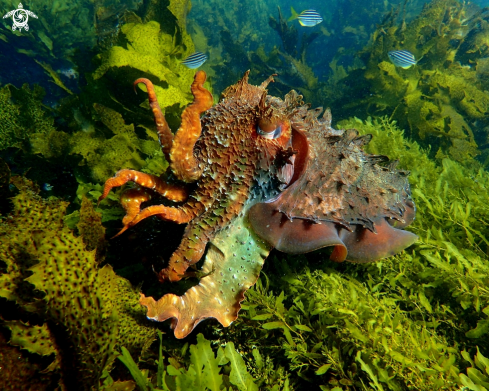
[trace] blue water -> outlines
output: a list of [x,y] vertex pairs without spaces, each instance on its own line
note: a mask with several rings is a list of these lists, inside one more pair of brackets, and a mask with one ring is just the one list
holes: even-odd
[[[253,66],[244,56],[262,47],[267,54],[274,48],[284,51],[279,35],[268,25],[270,17],[277,19],[279,6],[285,21],[291,16],[291,6],[298,12],[313,8],[324,18],[323,23],[311,28],[300,26],[296,20],[288,24],[296,30],[300,41],[304,34],[319,34],[307,48],[306,60],[320,80],[326,80],[332,71],[330,65],[336,57],[340,58],[337,64],[346,67],[353,65],[355,53],[367,44],[376,26],[390,10],[403,5],[403,0],[384,1],[380,0],[365,1],[330,1],[252,0],[246,1],[194,0],[187,21],[188,30],[195,41],[196,49],[210,54],[207,67],[219,67],[223,62],[235,68],[238,74]],[[32,1],[23,3],[26,9],[61,20],[61,15],[69,14],[70,28],[65,23],[48,27],[58,38],[51,53],[44,47],[39,34],[47,29],[39,20],[31,18],[31,31],[17,33],[14,40],[7,42],[0,40],[0,84],[10,83],[18,87],[25,83],[38,83],[47,90],[47,97],[51,104],[64,95],[49,80],[43,69],[36,65],[34,59],[49,63],[56,71],[81,68],[79,81],[62,76],[65,83],[77,92],[80,83],[84,84],[83,70],[90,71],[94,69],[89,59],[94,55],[94,45],[97,41],[97,32],[95,28],[86,29],[86,23],[79,23],[83,18],[94,19],[96,12],[90,4],[81,2],[66,2],[65,7],[55,10]],[[136,0],[117,1],[107,0],[101,4],[109,10],[108,14],[118,16],[126,10],[135,10],[141,2]],[[426,1],[409,0],[406,9],[406,23],[419,13]],[[239,51],[231,53],[223,43],[223,34],[228,32]],[[11,0],[0,3],[0,14],[16,8],[17,0]],[[106,25],[116,33],[122,22],[113,18]],[[10,19],[0,19],[0,33],[10,29]],[[479,0],[470,3],[482,7],[489,6],[489,0]],[[42,51],[25,55],[26,51],[36,50],[33,40]],[[66,29],[66,42],[59,41],[63,34]],[[203,31],[206,39],[198,38]]]

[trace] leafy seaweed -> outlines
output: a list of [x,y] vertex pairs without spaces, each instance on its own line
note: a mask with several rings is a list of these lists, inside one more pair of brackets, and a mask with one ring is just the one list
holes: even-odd
[[[197,345],[190,345],[190,362],[186,368],[173,359],[169,359],[169,364],[165,366],[162,350],[162,337],[160,331],[159,336],[160,339],[156,387],[139,368],[126,349],[122,347],[122,355],[118,357],[128,369],[139,388],[143,391],[156,390],[174,391],[172,390],[219,391],[224,388],[228,390],[251,391],[258,389],[242,357],[236,350],[233,342],[228,342],[224,349],[219,346],[216,356],[210,342],[201,334],[197,334]],[[258,351],[255,355],[255,359],[258,363],[261,358]],[[279,387],[273,389],[278,391]]]

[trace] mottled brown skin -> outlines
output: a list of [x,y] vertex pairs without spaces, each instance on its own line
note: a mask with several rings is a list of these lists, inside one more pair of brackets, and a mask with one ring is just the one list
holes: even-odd
[[[196,182],[195,190],[183,205],[172,207],[155,205],[139,210],[140,203],[148,199],[144,192],[139,191],[125,196],[126,215],[122,232],[149,216],[156,215],[165,220],[188,224],[181,243],[170,259],[168,267],[159,272],[160,281],[179,281],[189,266],[199,261],[209,240],[236,216],[243,212],[244,206],[251,197],[259,200],[277,189],[266,189],[273,176],[277,184],[291,178],[279,170],[291,164],[286,163],[292,154],[289,143],[291,135],[289,118],[296,112],[294,103],[288,106],[267,96],[266,87],[272,79],[268,79],[260,86],[248,85],[248,73],[235,85],[224,91],[222,102],[211,108],[212,96],[203,86],[206,74],[199,70],[192,85],[194,101],[183,113],[181,127],[174,136],[169,154],[170,167],[176,178],[186,183]],[[157,191],[165,185],[158,178],[130,170],[121,170],[115,177],[107,180],[101,201],[113,187],[132,181],[143,187],[149,188],[168,198],[176,192]],[[150,104],[155,115],[156,124],[162,123],[158,105],[154,103],[155,97],[151,83],[143,78],[135,82],[144,82],[149,92]],[[168,140],[166,121],[161,127],[164,141]],[[257,125],[260,121],[267,124],[267,128],[259,133]],[[261,191],[254,190],[261,181],[264,185]],[[207,110],[205,116],[200,120],[200,114]]]
[[[195,101],[183,112],[181,127],[173,137],[159,108],[151,82],[145,79],[135,81],[146,85],[163,150],[169,161],[172,174],[180,183],[168,183],[157,177],[131,170],[122,170],[107,181],[101,199],[114,187],[133,181],[139,186],[124,193],[121,202],[126,211],[123,232],[145,218],[155,215],[165,220],[187,224],[182,241],[170,259],[168,267],[159,272],[160,281],[178,281],[186,272],[187,268],[202,258],[206,245],[210,243],[203,267],[205,276],[182,296],[167,294],[158,300],[141,295],[140,303],[148,308],[147,317],[160,322],[171,318],[176,338],[184,338],[203,318],[214,317],[224,326],[229,326],[236,318],[246,291],[256,282],[264,261],[272,247],[288,253],[303,253],[327,246],[335,246],[330,259],[336,261],[371,262],[397,253],[416,241],[416,235],[401,229],[411,223],[415,214],[406,172],[398,170],[386,157],[366,154],[362,149],[372,136],[359,136],[356,130],[337,130],[331,127],[331,114],[328,109],[320,119],[321,109],[308,110],[297,93],[292,90],[283,100],[267,95],[266,87],[271,77],[259,86],[248,85],[248,73],[237,83],[224,91],[222,100],[212,108],[212,97],[204,87],[205,72],[199,71],[191,88]],[[155,205],[140,209],[153,192],[182,204],[174,207]],[[193,191],[187,191],[186,183],[193,183]]]
[[331,113],[327,109],[323,118],[317,119],[321,110],[310,110],[302,122],[292,123],[293,137],[298,148],[296,159],[295,177],[289,187],[282,192],[278,198],[252,207],[249,214],[252,226],[257,233],[279,250],[289,253],[303,253],[327,246],[336,246],[330,259],[337,261],[369,262],[398,253],[416,240],[416,235],[398,228],[407,226],[413,221],[415,213],[407,178],[408,172],[395,169],[396,162],[390,162],[386,156],[367,155],[362,148],[371,140],[371,135],[359,136],[355,129],[337,130],[331,127]]
[[[170,259],[168,267],[159,272],[160,281],[176,281],[182,278],[188,267],[200,260],[209,241],[234,218],[250,208],[249,218],[255,232],[279,250],[291,253],[307,252],[326,246],[335,246],[331,259],[337,261],[350,260],[358,262],[367,262],[397,253],[412,243],[417,236],[391,226],[387,221],[396,220],[400,226],[406,226],[414,219],[415,209],[410,196],[407,173],[395,169],[386,157],[369,155],[362,150],[372,136],[359,136],[356,130],[333,130],[329,110],[318,120],[322,109],[308,110],[294,90],[282,100],[267,95],[266,87],[271,77],[260,86],[248,85],[248,73],[236,84],[225,90],[221,102],[212,108],[212,96],[203,86],[206,77],[204,71],[198,71],[191,88],[195,101],[183,112],[181,127],[173,137],[157,103],[151,82],[143,78],[135,81],[146,85],[163,149],[169,160],[171,170],[182,185],[169,184],[157,177],[131,170],[122,170],[107,181],[101,199],[105,198],[111,188],[132,181],[141,186],[123,195],[123,205],[127,211],[122,232],[147,217],[155,215],[165,220],[188,224],[181,243]],[[144,188],[148,188],[169,199],[186,202],[179,206],[152,205],[141,210],[141,204],[151,197]],[[184,184],[196,183],[193,193],[188,194]]]

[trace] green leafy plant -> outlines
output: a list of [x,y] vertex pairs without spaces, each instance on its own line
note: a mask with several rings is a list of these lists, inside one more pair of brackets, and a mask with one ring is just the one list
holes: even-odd
[[[249,372],[244,360],[236,350],[233,342],[228,342],[225,347],[219,347],[216,355],[211,347],[210,341],[206,340],[202,334],[197,334],[197,344],[189,346],[190,360],[188,367],[181,366],[176,360],[170,360],[170,364],[165,365],[162,347],[162,335],[159,331],[160,344],[159,349],[159,355],[157,364],[156,387],[150,380],[145,372],[140,370],[128,351],[123,346],[122,355],[117,358],[127,367],[140,390],[144,391],[155,390],[153,391],[193,390],[197,391],[202,390],[218,391],[223,389],[228,390],[251,391],[258,390],[258,386]],[[254,349],[254,355],[258,366],[262,359],[258,349]],[[282,390],[288,390],[287,384]],[[278,387],[272,389],[279,391]]]

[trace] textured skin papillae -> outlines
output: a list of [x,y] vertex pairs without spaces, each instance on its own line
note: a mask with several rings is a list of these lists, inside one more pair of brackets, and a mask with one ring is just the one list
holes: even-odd
[[[331,259],[338,261],[368,262],[397,253],[412,243],[417,236],[398,228],[408,225],[414,218],[415,210],[410,195],[406,172],[400,171],[385,157],[366,154],[362,148],[370,140],[370,136],[359,137],[356,130],[336,130],[331,127],[331,114],[328,109],[320,119],[321,109],[309,110],[295,91],[291,91],[283,100],[267,95],[266,87],[274,79],[270,78],[258,86],[249,85],[247,72],[241,81],[225,90],[219,103],[212,107],[212,97],[204,87],[205,73],[199,70],[191,87],[195,100],[183,113],[181,126],[173,137],[157,103],[151,82],[145,78],[135,81],[146,85],[163,151],[169,160],[171,171],[181,184],[168,184],[158,177],[130,170],[123,170],[107,181],[101,199],[105,198],[110,190],[129,181],[135,182],[141,188],[128,190],[122,198],[126,211],[123,232],[145,218],[155,215],[165,220],[187,224],[182,241],[171,257],[168,266],[159,272],[160,282],[176,281],[182,278],[189,266],[199,261],[208,245],[201,281],[181,297],[169,293],[157,301],[142,294],[141,303],[148,308],[148,317],[160,321],[171,318],[176,337],[183,338],[204,318],[215,316],[225,327],[236,319],[245,291],[256,282],[264,260],[272,247],[291,253],[307,252],[326,246],[335,246]],[[174,207],[155,205],[141,209],[141,204],[148,200],[150,191],[182,204]],[[187,190],[187,183],[194,183],[192,192]]]

